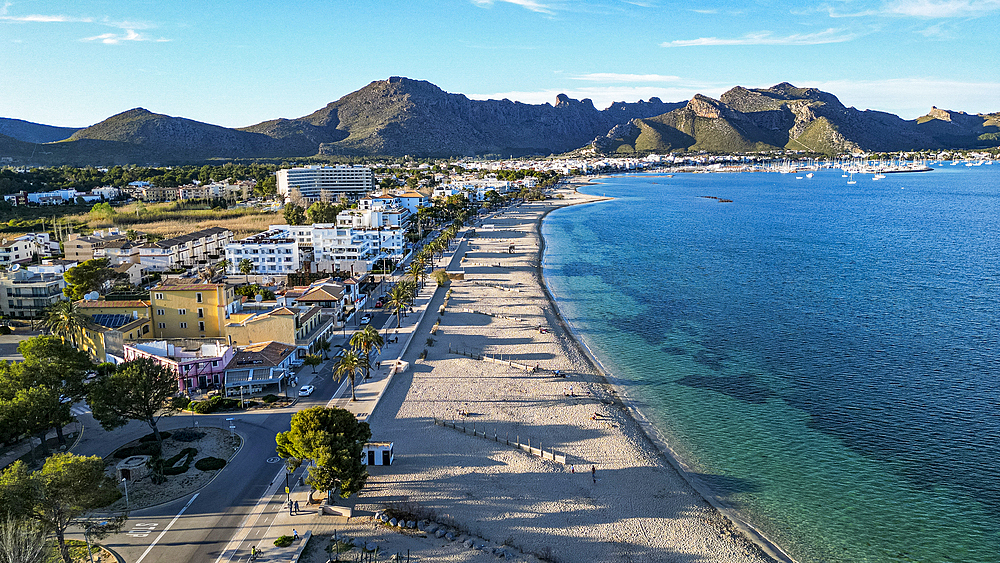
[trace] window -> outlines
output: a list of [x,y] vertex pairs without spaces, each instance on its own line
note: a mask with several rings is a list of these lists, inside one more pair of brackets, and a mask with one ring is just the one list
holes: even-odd
[[185,322],[181,322],[180,324],[180,328],[182,329],[186,329],[187,327],[187,323]]
[[154,297],[156,300],[162,300],[163,298],[163,294],[161,293],[156,293],[155,292]]
[[165,314],[165,310],[163,309],[157,309],[157,315],[163,315]]
[[166,328],[166,324],[162,322],[161,322],[157,324],[160,329],[162,329]]
[[198,323],[199,327],[199,331],[205,332],[205,324],[202,320]]
[[142,332],[143,334],[147,334],[149,331],[149,325],[144,325],[142,328]]
[[186,315],[186,309],[178,309],[178,314],[181,315]]
[[203,302],[203,298],[202,293],[198,292],[197,294],[196,292],[196,302],[201,303]]
[[198,318],[204,318],[204,309],[202,308],[198,308]]
[[212,362],[212,366],[217,368],[219,363],[218,360],[213,360]]

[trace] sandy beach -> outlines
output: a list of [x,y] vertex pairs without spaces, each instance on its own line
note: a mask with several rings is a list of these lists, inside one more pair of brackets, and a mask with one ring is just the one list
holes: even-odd
[[[561,199],[522,205],[482,221],[495,227],[494,231],[478,227],[462,261],[466,279],[452,281],[448,295],[439,290],[404,359],[412,363],[409,371],[396,375],[369,421],[375,439],[395,442],[395,461],[391,467],[371,467],[368,485],[359,495],[357,508],[367,511],[400,506],[447,523],[496,545],[505,544],[528,560],[539,558],[554,561],[657,561],[759,563],[773,560],[688,484],[672,463],[642,429],[616,391],[597,370],[561,322],[541,283],[539,269],[541,217],[555,207],[598,200],[563,188]],[[442,550],[432,538],[420,540],[427,545],[424,560],[461,561],[496,559],[476,550]],[[565,464],[531,455],[504,443],[507,438],[566,455]],[[538,370],[526,370],[503,363],[478,359],[485,354]],[[467,432],[434,424],[436,419],[456,420]]]

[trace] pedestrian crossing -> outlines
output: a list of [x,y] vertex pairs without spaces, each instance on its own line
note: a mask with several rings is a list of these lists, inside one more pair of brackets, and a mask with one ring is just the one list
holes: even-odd
[[80,416],[91,413],[91,409],[85,404],[81,404],[83,405],[78,405],[71,407],[70,412],[75,416]]

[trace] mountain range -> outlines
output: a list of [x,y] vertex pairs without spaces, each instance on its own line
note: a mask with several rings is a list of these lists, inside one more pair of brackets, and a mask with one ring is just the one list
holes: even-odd
[[788,83],[782,83],[766,89],[749,89],[737,86],[726,92],[717,100],[698,94],[680,108],[659,116],[635,119],[610,131],[592,144],[592,150],[605,153],[620,153],[679,150],[736,153],[787,149],[829,154],[959,148],[963,149],[1000,146],[1000,113],[974,115],[935,108],[916,120],[906,120],[889,113],[845,107],[834,95],[811,88],[798,88]]
[[575,100],[560,94],[554,104],[527,104],[505,100],[472,100],[463,95],[448,93],[428,82],[396,77],[374,82],[306,116],[293,119],[277,119],[242,128],[228,128],[134,108],[82,129],[60,128],[0,117],[0,156],[4,162],[31,165],[184,164],[215,159],[304,157],[318,155],[441,157],[449,156],[558,154],[578,150],[600,153],[628,153],[677,150],[736,152],[788,149],[826,153],[979,147],[1000,145],[1000,114],[975,115],[937,109],[916,120],[904,120],[892,114],[846,107],[832,94],[784,83],[765,89],[732,88],[717,100],[699,94],[687,102],[666,103],[657,98],[633,103],[619,102],[599,111],[589,99]]

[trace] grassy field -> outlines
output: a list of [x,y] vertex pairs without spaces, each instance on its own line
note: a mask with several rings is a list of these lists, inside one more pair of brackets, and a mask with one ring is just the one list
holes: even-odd
[[230,229],[237,238],[266,230],[270,224],[280,224],[285,222],[281,213],[265,212],[255,208],[210,209],[205,205],[172,203],[150,204],[135,203],[115,208],[113,216],[94,216],[89,213],[70,215],[64,219],[86,224],[89,229],[98,230],[114,226],[124,230],[133,229],[144,232],[169,237],[217,226]]

